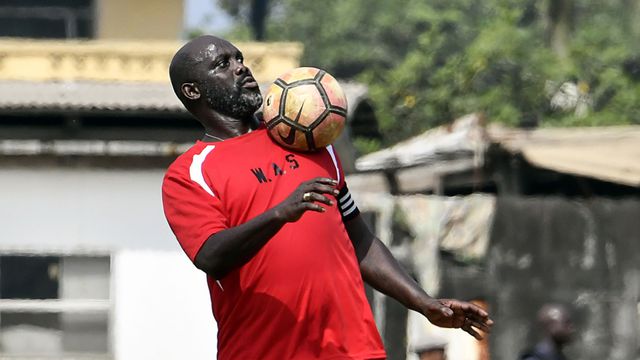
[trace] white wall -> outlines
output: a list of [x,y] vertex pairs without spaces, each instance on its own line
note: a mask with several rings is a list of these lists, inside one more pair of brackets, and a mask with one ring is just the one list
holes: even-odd
[[116,360],[162,359],[216,359],[216,327],[211,311],[205,275],[194,267],[179,247],[164,218],[161,201],[161,186],[164,170],[120,170],[41,168],[0,168],[0,254],[21,253],[65,255],[88,254],[108,254],[112,257],[111,276],[111,298],[113,305],[111,314],[112,346]]
[[163,215],[161,200],[161,186],[164,170],[107,170],[46,168],[20,169],[0,169],[0,245],[0,249],[70,250],[95,249],[111,250],[125,248],[174,250],[178,248]]
[[215,359],[216,339],[215,324],[210,308],[210,302],[204,274],[194,268],[184,254],[176,252],[160,252],[127,250],[116,253],[113,263],[113,286],[115,297],[114,336],[115,354],[117,360],[135,360],[146,359],[169,360],[196,359]]

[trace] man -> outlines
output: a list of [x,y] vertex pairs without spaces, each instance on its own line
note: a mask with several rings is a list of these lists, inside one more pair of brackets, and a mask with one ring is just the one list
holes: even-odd
[[531,350],[524,353],[520,358],[524,360],[565,360],[567,359],[563,352],[563,348],[572,340],[575,330],[568,309],[562,305],[556,304],[546,304],[538,311],[538,320],[544,332],[544,339]]
[[420,312],[436,325],[462,329],[480,339],[479,330],[488,331],[492,323],[487,313],[471,304],[454,300],[436,300],[430,297],[408,276],[383,244],[369,231],[349,194],[340,163],[331,146],[314,153],[294,153],[275,145],[253,115],[263,102],[258,86],[238,49],[226,40],[210,36],[202,36],[189,42],[176,53],[169,69],[174,91],[187,109],[201,122],[205,131],[204,137],[169,167],[163,185],[163,204],[167,219],[180,244],[195,266],[207,273],[213,311],[218,324],[218,358],[224,359],[384,359],[385,353],[364,293],[363,279],[375,288],[397,299],[411,309]]

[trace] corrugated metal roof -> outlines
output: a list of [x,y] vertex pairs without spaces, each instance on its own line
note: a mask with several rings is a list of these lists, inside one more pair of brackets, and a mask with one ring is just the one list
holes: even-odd
[[45,109],[52,110],[97,110],[142,111],[147,110],[158,111],[181,112],[185,111],[171,88],[168,84],[148,83],[85,82],[40,82],[18,81],[0,81],[0,109],[19,110]]
[[177,143],[173,142],[114,140],[109,141],[103,140],[54,140],[46,141],[34,139],[30,140],[0,140],[0,155],[19,156],[49,155],[64,156],[176,156],[186,151],[194,143]]
[[455,121],[449,126],[443,126],[435,128],[390,147],[361,157],[356,160],[356,169],[360,171],[373,171],[394,168],[403,168],[449,160],[482,156],[484,152],[486,144],[484,129],[481,125],[482,120],[479,114],[470,114]]
[[[186,112],[168,83],[130,82],[104,82],[92,81],[56,82],[6,81],[0,81],[0,109],[13,110],[63,110],[86,111],[94,110],[131,111],[153,111]],[[345,81],[342,85],[348,100],[350,116],[357,105],[367,97],[367,89],[365,85]],[[265,83],[260,85],[263,92],[267,89],[270,83]]]
[[452,159],[470,159],[469,168],[481,166],[485,150],[492,144],[497,144],[513,154],[521,154],[532,165],[554,171],[588,177],[625,185],[640,187],[640,126],[626,126],[575,128],[540,128],[531,130],[510,128],[498,125],[483,126],[480,116],[468,115],[455,121],[449,126],[443,126],[429,130],[422,134],[399,143],[389,148],[363,156],[356,160],[356,170],[365,171],[408,168],[413,166],[451,163]]
[[512,153],[520,153],[532,165],[562,173],[568,173],[636,187],[640,187],[640,126],[621,126],[577,128],[541,128],[532,130],[510,129],[498,126],[491,126],[488,130],[492,142],[497,143]]

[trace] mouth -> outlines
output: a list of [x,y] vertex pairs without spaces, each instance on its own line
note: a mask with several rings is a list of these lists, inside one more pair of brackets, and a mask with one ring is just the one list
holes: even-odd
[[248,76],[244,78],[240,83],[243,88],[257,88],[258,86],[258,84],[256,80],[251,76]]

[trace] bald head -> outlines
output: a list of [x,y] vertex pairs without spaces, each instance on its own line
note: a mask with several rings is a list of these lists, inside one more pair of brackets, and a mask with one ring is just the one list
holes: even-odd
[[207,58],[212,56],[218,46],[223,43],[230,45],[229,41],[210,35],[202,35],[188,42],[177,51],[172,60],[169,69],[169,74],[174,92],[187,108],[189,103],[185,95],[181,90],[181,86],[185,83],[197,83],[202,82],[204,74],[199,72],[199,67]]
[[549,336],[558,343],[564,343],[569,342],[574,332],[573,324],[571,318],[570,311],[565,306],[558,304],[546,304],[538,311],[538,320],[547,334]]
[[249,69],[245,66],[243,56],[239,49],[226,40],[214,36],[204,35],[190,41],[177,51],[172,60],[169,69],[170,78],[174,91],[185,107],[201,121],[206,127],[212,125],[211,120],[224,118],[228,122],[234,119],[243,122],[253,119],[253,115],[262,103],[262,98],[258,86]]

